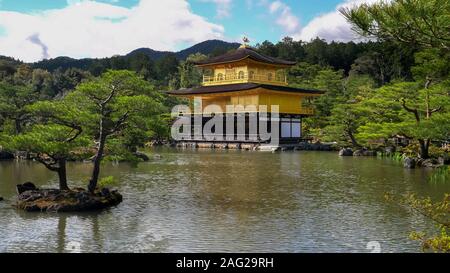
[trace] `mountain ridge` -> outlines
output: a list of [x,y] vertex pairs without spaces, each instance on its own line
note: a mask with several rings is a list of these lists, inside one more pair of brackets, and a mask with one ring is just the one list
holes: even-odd
[[189,55],[197,53],[208,55],[215,55],[215,53],[220,54],[232,49],[237,49],[240,45],[239,43],[232,43],[220,40],[206,40],[206,41],[199,43],[185,49],[176,52],[168,51],[159,51],[148,48],[139,48],[132,51],[125,55],[120,55],[104,58],[84,58],[78,59],[65,56],[60,56],[50,59],[43,60],[36,62],[30,64],[35,68],[40,68],[45,69],[51,72],[59,68],[65,69],[72,68],[77,68],[87,70],[93,63],[104,60],[110,60],[117,57],[125,59],[137,54],[145,54],[153,61],[157,61],[165,57],[165,56],[173,54],[179,61],[185,60]]
[[231,49],[235,49],[241,45],[238,43],[232,43],[220,40],[214,39],[216,40],[208,40],[204,41],[182,50],[176,52],[168,51],[160,51],[154,50],[150,48],[139,48],[129,53],[124,56],[129,56],[138,53],[143,53],[147,55],[154,60],[158,60],[168,54],[174,54],[180,60],[185,60],[189,55],[197,53],[201,53],[207,55],[208,55],[214,52],[214,50],[224,49],[228,50]]

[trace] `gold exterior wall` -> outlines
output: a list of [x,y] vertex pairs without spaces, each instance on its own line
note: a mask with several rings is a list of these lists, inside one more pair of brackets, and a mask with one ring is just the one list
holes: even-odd
[[[256,106],[255,111],[260,111],[259,106],[263,105],[267,106],[267,110],[270,111],[270,105],[279,105],[279,113],[290,114],[313,115],[313,109],[308,107],[303,107],[303,100],[309,97],[316,96],[314,95],[274,91],[263,88],[257,88],[251,90],[235,92],[226,92],[218,94],[207,94],[198,96],[202,101],[202,111],[205,112],[205,108],[211,105],[217,105],[221,107],[222,112],[228,112],[226,108],[227,105],[237,106],[238,105],[246,107],[251,106]],[[190,100],[194,100],[194,96],[189,96]],[[208,109],[212,111],[212,108]],[[211,111],[206,111],[207,113]]]
[[221,64],[208,66],[204,68],[212,72],[204,76],[202,84],[203,86],[245,83],[250,82],[286,86],[287,82],[285,70],[286,66],[264,64],[247,59],[242,61],[226,64]]

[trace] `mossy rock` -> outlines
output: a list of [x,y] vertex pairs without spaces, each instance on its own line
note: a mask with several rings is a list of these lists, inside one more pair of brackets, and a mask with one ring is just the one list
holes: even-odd
[[92,193],[83,189],[68,190],[46,189],[39,189],[26,191],[19,194],[17,198],[16,207],[25,211],[34,212],[38,211],[43,212],[47,211],[56,212],[75,212],[99,210],[118,205],[122,202],[122,195],[116,191],[111,191],[105,188],[100,191]]

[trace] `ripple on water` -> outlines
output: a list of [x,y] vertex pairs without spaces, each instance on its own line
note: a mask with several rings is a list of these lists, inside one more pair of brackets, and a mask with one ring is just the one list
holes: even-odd
[[[40,251],[63,252],[73,243],[79,243],[81,251],[92,252],[295,252],[367,252],[366,246],[369,241],[379,241],[383,251],[415,252],[420,250],[415,242],[408,240],[407,236],[411,230],[434,229],[433,225],[421,216],[384,201],[385,191],[413,192],[419,195],[440,198],[444,192],[449,192],[449,185],[431,185],[424,182],[424,174],[418,170],[406,171],[386,160],[359,158],[340,158],[334,153],[303,152],[269,153],[222,151],[181,152],[174,150],[158,150],[161,159],[143,163],[135,167],[125,164],[104,164],[102,173],[114,176],[120,182],[116,185],[124,196],[124,201],[117,207],[102,212],[77,214],[30,214],[17,212],[4,202],[0,203],[0,252],[36,252]],[[56,186],[56,177],[40,165],[32,163],[13,165],[1,162],[0,177],[7,177],[0,181],[0,195],[12,200],[17,170],[20,166],[20,180],[33,180],[39,185]],[[89,164],[69,164],[70,185],[84,186],[91,171]]]

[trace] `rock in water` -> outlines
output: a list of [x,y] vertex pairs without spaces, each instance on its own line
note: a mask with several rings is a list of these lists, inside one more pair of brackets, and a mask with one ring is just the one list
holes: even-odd
[[107,189],[103,189],[99,192],[91,193],[83,189],[69,190],[62,191],[55,189],[37,189],[35,190],[30,190],[23,192],[18,196],[16,204],[17,208],[22,209],[29,212],[36,211],[70,212],[77,211],[90,211],[104,209],[113,206],[115,206],[122,202],[122,195],[115,190],[111,191]]
[[15,158],[14,154],[4,151],[0,151],[0,160],[11,160]]
[[363,155],[364,156],[377,156],[377,152],[375,151],[368,150],[364,150]]
[[446,154],[447,155],[441,156],[438,158],[438,163],[442,165],[449,165],[450,163],[450,156]]
[[110,190],[107,188],[103,188],[100,192],[102,196],[106,196],[105,197],[109,195],[110,195]]
[[5,199],[2,197],[0,197],[0,201],[3,201]]
[[353,152],[351,148],[344,148],[339,151],[339,156],[352,156],[353,154]]
[[389,156],[393,155],[396,151],[396,147],[394,146],[387,146],[389,147],[385,147],[384,152],[387,156]]
[[416,159],[411,157],[406,157],[403,162],[403,164],[404,168],[413,169],[416,167]]
[[18,184],[16,187],[18,194],[20,194],[26,191],[33,190],[37,190],[37,187],[31,182],[27,182],[23,184]]
[[376,156],[377,154],[377,152],[375,151],[364,149],[361,150],[361,155],[364,156]]
[[135,152],[134,155],[138,158],[144,161],[145,162],[149,161],[150,160],[148,156],[144,153],[140,152]]
[[440,164],[439,160],[430,158],[431,159],[425,159],[421,164],[422,167],[431,168],[435,168],[440,166],[443,164]]
[[353,156],[375,156],[377,155],[376,151],[373,151],[365,149],[359,149],[353,152]]

